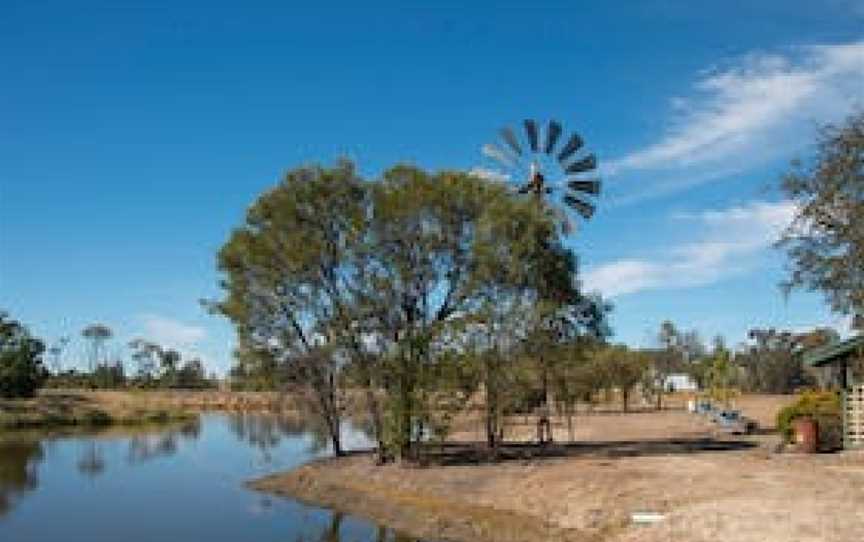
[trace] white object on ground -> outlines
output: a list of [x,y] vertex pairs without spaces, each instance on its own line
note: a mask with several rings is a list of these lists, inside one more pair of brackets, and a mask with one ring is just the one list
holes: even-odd
[[665,520],[665,515],[657,512],[632,512],[631,515],[631,519],[633,523],[640,524],[655,524]]

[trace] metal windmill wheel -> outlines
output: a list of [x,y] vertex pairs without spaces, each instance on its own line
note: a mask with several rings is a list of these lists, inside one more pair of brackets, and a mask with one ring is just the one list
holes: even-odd
[[562,125],[558,121],[550,120],[544,129],[532,118],[523,121],[524,137],[519,137],[511,127],[502,128],[499,133],[501,138],[499,142],[484,144],[481,153],[492,161],[492,169],[503,178],[514,184],[517,191],[522,194],[533,194],[539,201],[546,200],[565,210],[573,210],[586,220],[592,217],[596,208],[595,202],[600,193],[601,183],[597,177],[581,177],[597,169],[597,157],[592,153],[579,155],[584,143],[581,137],[574,131],[560,148],[558,143],[564,141]]

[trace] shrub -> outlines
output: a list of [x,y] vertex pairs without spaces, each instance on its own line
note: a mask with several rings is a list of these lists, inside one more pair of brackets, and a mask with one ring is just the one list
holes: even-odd
[[81,416],[81,423],[85,425],[108,425],[112,423],[112,419],[110,415],[105,412],[98,410],[88,410]]
[[32,397],[36,390],[40,387],[46,376],[41,357],[44,350],[44,344],[39,340],[32,337],[26,328],[17,321],[12,319],[4,312],[0,311],[0,397],[6,398],[23,397]]
[[819,433],[820,449],[827,450],[836,449],[842,447],[842,401],[839,393],[826,391],[812,391],[803,393],[795,403],[782,409],[777,415],[777,427],[786,442],[791,442],[794,436],[793,421],[798,418],[808,417],[812,418],[818,423]]

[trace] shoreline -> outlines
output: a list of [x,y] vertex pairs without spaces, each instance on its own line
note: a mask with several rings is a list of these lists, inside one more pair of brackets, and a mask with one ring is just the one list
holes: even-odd
[[[246,482],[250,489],[353,515],[429,542],[646,542],[734,540],[738,542],[836,542],[853,540],[864,526],[857,503],[864,501],[864,452],[810,455],[772,454],[761,447],[754,450],[707,452],[696,457],[684,455],[554,458],[463,466],[376,466],[369,452],[318,460],[295,469]],[[659,524],[634,525],[631,515],[639,512],[660,516]]]
[[564,542],[599,542],[604,540],[602,531],[588,532],[560,527],[535,516],[466,501],[454,496],[446,497],[432,492],[410,491],[351,479],[347,476],[335,481],[332,476],[324,474],[325,470],[340,470],[346,462],[363,461],[372,468],[385,469],[401,469],[401,476],[410,477],[412,471],[423,468],[393,465],[375,467],[371,452],[356,452],[343,457],[320,459],[287,472],[275,474],[247,482],[245,486],[257,491],[293,499],[308,505],[329,508],[382,525],[409,536],[431,541],[484,542],[514,542],[556,540]]
[[[821,542],[854,540],[864,527],[858,503],[864,502],[864,452],[805,455],[774,452],[780,439],[768,424],[784,398],[749,398],[745,411],[759,415],[765,431],[749,436],[722,435],[703,417],[676,411],[589,415],[578,419],[574,444],[556,442],[542,453],[528,443],[532,422],[514,428],[499,462],[484,462],[464,452],[466,448],[482,448],[475,431],[455,435],[447,457],[424,466],[397,463],[377,466],[368,451],[317,460],[294,469],[247,482],[251,489],[358,516],[428,541],[475,542],[539,542],[557,540],[568,542],[714,542],[719,539],[740,542]],[[648,525],[635,525],[633,514],[658,515],[660,522]]]
[[200,417],[194,409],[162,400],[154,401],[149,397],[129,392],[93,392],[77,390],[46,390],[31,398],[0,400],[0,432],[10,432],[30,430],[47,430],[69,428],[93,429],[114,426],[123,426],[127,427],[195,422]]

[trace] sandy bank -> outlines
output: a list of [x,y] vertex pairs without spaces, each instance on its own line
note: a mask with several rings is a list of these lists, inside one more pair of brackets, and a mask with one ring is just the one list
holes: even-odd
[[[580,420],[580,445],[553,447],[547,457],[530,457],[525,446],[513,445],[509,460],[493,464],[471,464],[467,461],[425,467],[375,466],[368,454],[325,460],[251,483],[254,489],[289,496],[377,521],[412,535],[432,540],[497,541],[589,540],[615,542],[715,542],[720,539],[741,542],[847,542],[860,539],[864,526],[864,454],[852,453],[812,456],[780,455],[771,452],[774,436],[736,437],[714,435],[699,418],[676,412],[586,416]],[[666,520],[644,528],[631,524],[631,513],[641,511],[661,512]],[[614,438],[622,430],[627,439]]]

